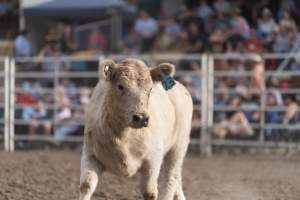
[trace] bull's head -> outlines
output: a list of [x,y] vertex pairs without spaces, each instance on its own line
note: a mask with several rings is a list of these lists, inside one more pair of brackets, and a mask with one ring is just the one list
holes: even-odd
[[110,102],[111,108],[114,112],[114,114],[119,115],[118,119],[123,121],[126,125],[135,128],[147,127],[151,121],[149,114],[149,103],[151,99],[151,92],[153,87],[162,80],[164,75],[173,75],[175,71],[175,67],[171,64],[167,63],[160,63],[157,67],[150,69],[143,61],[136,59],[126,59],[116,64],[113,60],[105,60],[101,62],[102,79],[104,79],[107,86],[106,100]]

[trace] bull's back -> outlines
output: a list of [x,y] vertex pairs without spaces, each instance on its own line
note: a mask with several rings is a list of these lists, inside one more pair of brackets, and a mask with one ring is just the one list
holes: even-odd
[[175,129],[174,133],[180,142],[188,142],[190,133],[191,125],[193,110],[193,104],[191,96],[189,92],[181,83],[177,82],[176,83],[176,84],[172,89],[167,92],[168,96],[174,107],[176,120]]
[[190,94],[184,86],[178,82],[177,82],[171,89],[167,91],[159,84],[156,86],[155,91],[153,95],[153,101],[155,101],[153,108],[153,112],[150,116],[154,116],[153,123],[154,132],[158,134],[156,137],[160,140],[156,144],[162,141],[164,143],[163,145],[167,152],[179,139],[184,138],[189,138],[189,134],[191,126],[191,120],[192,116],[193,108],[192,100]]

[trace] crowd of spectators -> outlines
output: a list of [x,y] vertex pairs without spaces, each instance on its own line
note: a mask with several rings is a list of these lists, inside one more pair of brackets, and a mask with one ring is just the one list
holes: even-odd
[[[299,98],[298,94],[290,95],[282,94],[281,89],[298,88],[300,84],[295,77],[265,77],[264,72],[268,70],[276,70],[283,60],[279,59],[263,60],[255,54],[266,53],[286,53],[292,51],[297,52],[300,47],[300,35],[299,31],[300,15],[300,4],[295,0],[279,0],[275,1],[265,0],[255,2],[239,0],[230,1],[226,0],[216,0],[212,1],[200,0],[173,1],[147,0],[134,1],[129,1],[137,6],[138,10],[136,18],[130,22],[126,22],[122,38],[114,52],[129,55],[137,55],[145,53],[182,53],[186,54],[217,53],[247,53],[255,56],[248,59],[218,59],[214,61],[215,70],[219,71],[248,73],[248,76],[216,76],[215,81],[214,104],[216,108],[214,115],[214,122],[219,125],[213,129],[213,133],[216,137],[223,138],[234,136],[241,137],[257,138],[259,131],[258,125],[263,121],[267,124],[297,124],[300,118],[298,110]],[[32,135],[42,132],[46,135],[53,135],[58,141],[81,130],[82,126],[78,122],[82,121],[91,90],[87,87],[95,84],[96,80],[91,80],[64,78],[58,80],[58,85],[54,88],[54,80],[50,75],[49,78],[29,79],[19,79],[16,86],[22,89],[17,92],[16,101],[20,109],[16,116],[30,125],[28,131]],[[91,29],[83,45],[79,46],[74,36],[74,27],[67,23],[58,23],[55,27],[50,27],[40,48],[34,47],[31,32],[24,29],[14,36],[9,31],[3,36],[12,42],[3,44],[6,48],[3,55],[13,55],[20,57],[37,56],[41,61],[34,64],[22,64],[22,70],[43,72],[53,76],[55,67],[59,66],[59,72],[72,72],[97,71],[97,65],[79,61],[73,62],[44,62],[43,57],[57,57],[67,55],[78,55],[111,53],[109,41],[110,36],[96,27]],[[195,104],[201,104],[201,78],[196,74],[176,77],[190,90]],[[200,71],[202,66],[199,60],[187,60],[181,59],[176,64],[179,70]],[[300,55],[287,62],[285,69],[300,71]],[[285,132],[271,127],[266,127],[264,131],[265,137],[273,139]],[[261,111],[261,105],[272,107],[279,107],[286,106],[286,110],[273,110]],[[194,120],[200,122],[201,116],[199,111],[195,111]],[[227,111],[217,110],[223,106],[232,110]],[[266,88],[269,92],[265,95]]]
[[299,16],[295,15],[299,11],[299,7],[291,7],[291,2],[298,3],[295,1],[276,1],[277,8],[271,10],[273,1],[263,0],[265,1],[255,2],[237,0],[233,1],[219,0],[211,1],[201,0],[199,1],[186,1],[186,4],[179,4],[177,11],[172,14],[167,15],[165,11],[159,13],[157,17],[152,16],[149,14],[151,10],[141,10],[139,15],[134,24],[132,29],[123,44],[123,51],[132,54],[148,52],[169,52],[192,53],[215,52],[219,53],[228,52],[240,52],[244,53],[253,52],[257,53],[268,52],[278,52],[282,53],[287,52],[299,43],[299,32],[298,28],[299,22]]
[[[212,131],[218,138],[233,137],[239,137],[251,139],[257,139],[262,130],[266,139],[273,140],[289,140],[299,138],[299,136],[296,132],[295,129],[300,121],[299,108],[299,101],[300,99],[299,92],[291,92],[289,91],[299,87],[299,82],[293,80],[298,80],[300,75],[290,76],[264,76],[265,72],[272,72],[269,60],[264,61],[259,55],[253,55],[248,58],[243,60],[239,59],[227,61],[217,60],[219,71],[227,72],[230,76],[219,76],[215,77],[215,93],[214,100],[215,110],[214,117],[215,123],[219,125]],[[274,61],[277,66],[281,60]],[[237,72],[241,76],[234,76]],[[261,131],[261,124],[265,125]]]

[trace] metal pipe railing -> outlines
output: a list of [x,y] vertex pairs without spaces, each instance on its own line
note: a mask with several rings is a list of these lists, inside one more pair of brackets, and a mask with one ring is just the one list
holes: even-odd
[[4,102],[5,106],[4,113],[5,122],[4,123],[4,147],[5,151],[9,151],[9,145],[10,129],[9,123],[10,119],[9,114],[10,114],[9,110],[10,106],[10,100],[9,102],[10,92],[9,82],[10,76],[9,69],[10,61],[8,57],[6,57],[4,61],[4,74],[5,72],[4,82],[5,90],[4,99],[5,97]]

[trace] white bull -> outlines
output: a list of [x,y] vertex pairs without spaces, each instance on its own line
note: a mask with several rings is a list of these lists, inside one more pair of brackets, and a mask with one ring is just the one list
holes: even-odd
[[94,90],[87,110],[84,137],[84,143],[81,162],[80,193],[80,200],[90,200],[96,188],[99,179],[103,172],[107,171],[115,174],[129,177],[139,172],[141,173],[141,191],[145,200],[158,200],[158,179],[162,163],[166,170],[166,184],[160,197],[164,200],[171,200],[175,197],[179,200],[185,199],[182,187],[182,166],[189,142],[193,107],[191,96],[185,87],[178,82],[171,88],[162,87],[161,81],[167,77],[174,75],[175,69],[173,65],[168,63],[163,63],[151,69],[142,61],[137,59],[126,59],[118,63],[111,60],[101,62],[101,78]]

